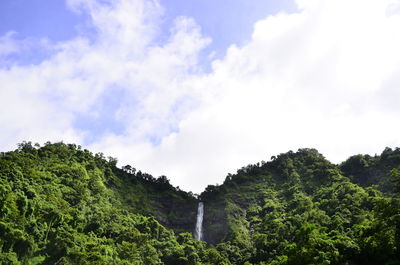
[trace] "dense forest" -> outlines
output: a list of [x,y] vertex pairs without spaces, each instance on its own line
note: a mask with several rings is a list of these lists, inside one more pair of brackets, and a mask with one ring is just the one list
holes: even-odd
[[[369,265],[400,265],[400,149],[386,148],[381,155],[355,155],[338,165],[331,163],[315,149],[300,149],[296,152],[291,151],[272,157],[270,161],[247,166],[238,170],[236,174],[229,174],[222,185],[209,185],[201,195],[194,195],[171,185],[167,177],[163,176],[156,178],[140,171],[129,165],[119,168],[115,158],[93,153],[74,144],[47,143],[42,146],[25,141],[14,151],[0,153],[0,264],[163,264],[215,264],[304,265],[308,264]],[[197,206],[201,200],[204,204],[204,241],[195,240],[192,235],[195,227]]]

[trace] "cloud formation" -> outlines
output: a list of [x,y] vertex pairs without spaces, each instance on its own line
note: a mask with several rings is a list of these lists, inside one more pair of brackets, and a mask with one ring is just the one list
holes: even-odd
[[[183,80],[196,71],[197,52],[210,41],[206,38],[201,37],[199,27],[189,18],[177,18],[168,39],[161,43],[157,43],[159,24],[163,10],[157,2],[145,1],[86,1],[70,0],[68,5],[76,12],[84,12],[90,18],[88,27],[77,37],[69,41],[49,44],[53,54],[38,64],[32,65],[15,64],[0,71],[0,79],[3,85],[1,103],[4,109],[1,118],[3,129],[0,135],[5,139],[2,148],[10,148],[11,143],[27,139],[41,142],[49,140],[58,140],[84,142],[87,132],[73,126],[81,115],[88,115],[95,119],[99,118],[99,102],[107,104],[104,96],[112,95],[113,90],[124,90],[124,97],[120,101],[113,116],[117,120],[121,120],[128,131],[133,131],[137,141],[147,140],[152,133],[159,137],[159,133],[155,133],[159,123],[175,115],[181,107],[175,103],[187,97],[179,87]],[[2,39],[2,54],[20,53],[22,58],[24,50],[13,44],[19,41],[12,39],[13,33],[8,33]]]
[[[164,174],[183,189],[199,192],[208,184],[221,183],[227,173],[247,164],[269,159],[271,155],[303,147],[315,147],[337,163],[353,153],[379,153],[385,146],[400,146],[400,125],[397,121],[400,108],[396,100],[399,96],[400,74],[400,35],[396,33],[400,27],[400,5],[398,0],[350,0],[297,0],[298,11],[290,14],[280,13],[257,22],[250,41],[243,46],[231,45],[222,59],[213,61],[211,71],[205,74],[197,61],[201,50],[210,42],[191,18],[179,17],[166,39],[160,31],[164,9],[157,2],[141,0],[97,1],[68,0],[70,9],[90,15],[91,35],[81,35],[67,42],[53,44],[54,55],[37,65],[17,66],[0,70],[0,82],[4,85],[0,92],[0,103],[3,109],[0,117],[2,148],[10,148],[10,144],[26,139],[35,141],[60,140],[84,143],[88,134],[94,133],[75,126],[75,122],[81,115],[92,115],[94,119],[99,117],[98,102],[108,103],[104,95],[111,96],[117,89],[124,92],[112,114],[123,126],[122,132],[109,131],[99,135],[88,145],[94,149],[119,158],[122,165],[128,164],[157,175]],[[0,39],[7,51],[16,52],[9,46],[11,35],[7,35]]]

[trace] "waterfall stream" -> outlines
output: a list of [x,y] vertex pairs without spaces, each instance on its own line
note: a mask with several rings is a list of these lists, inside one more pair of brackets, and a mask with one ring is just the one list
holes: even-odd
[[202,227],[203,219],[204,207],[203,202],[199,202],[198,207],[197,216],[195,232],[195,239],[200,240],[202,240],[203,236],[203,232]]

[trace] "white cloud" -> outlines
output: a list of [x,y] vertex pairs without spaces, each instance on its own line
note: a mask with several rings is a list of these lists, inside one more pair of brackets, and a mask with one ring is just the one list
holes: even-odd
[[[303,147],[316,147],[330,159],[339,162],[354,153],[378,153],[386,146],[397,146],[400,142],[400,126],[396,121],[398,114],[398,105],[396,101],[399,89],[399,54],[400,40],[397,30],[400,26],[400,16],[392,12],[388,15],[387,10],[394,1],[299,1],[299,12],[292,14],[276,14],[256,23],[251,41],[242,47],[231,46],[222,60],[214,61],[212,73],[191,78],[189,86],[196,92],[200,90],[201,107],[189,113],[179,124],[179,131],[164,137],[160,145],[132,145],[130,150],[120,157],[124,162],[128,161],[157,174],[166,174],[182,187],[199,192],[208,184],[221,183],[227,173],[247,164],[269,159],[271,155]],[[112,144],[116,154],[126,149],[122,146],[126,139],[122,139],[120,146]]]
[[15,36],[15,32],[9,31],[11,32],[7,32],[5,35],[0,37],[0,58],[7,55],[14,53],[18,51],[18,45],[13,37],[14,34]]
[[[167,41],[158,44],[159,24],[163,10],[156,1],[128,1],[124,0],[114,1],[88,1],[72,0],[67,2],[74,11],[87,13],[90,18],[88,29],[79,36],[71,40],[52,44],[48,47],[53,53],[50,57],[36,65],[14,65],[0,70],[0,80],[2,84],[0,103],[2,107],[0,118],[2,129],[0,134],[4,140],[0,146],[5,149],[12,148],[17,141],[28,140],[43,142],[58,140],[84,142],[84,136],[91,132],[82,131],[74,127],[75,121],[81,115],[98,116],[95,105],[101,102],[109,102],[102,96],[118,87],[125,91],[127,96],[122,100],[120,110],[115,115],[117,119],[121,119],[136,140],[147,140],[148,135],[159,129],[164,129],[166,121],[182,108],[185,104],[172,108],[178,100],[187,102],[186,92],[178,91],[181,82],[195,70],[197,52],[210,41],[201,36],[199,27],[189,18],[178,18]],[[5,54],[25,52],[11,33],[1,37],[0,44],[1,52]],[[30,43],[34,48],[36,40],[26,38],[25,43]]]
[[[81,142],[85,133],[73,127],[73,120],[83,113],[91,113],[104,92],[115,87],[124,89],[126,96],[114,116],[127,127],[123,134],[110,133],[94,142],[91,148],[119,158],[122,164],[129,164],[156,175],[165,174],[172,179],[172,183],[184,189],[199,192],[208,184],[221,183],[226,175],[247,164],[269,159],[273,155],[302,147],[316,147],[331,160],[338,162],[355,153],[378,153],[386,146],[398,146],[400,142],[399,106],[396,100],[399,94],[400,36],[397,32],[400,27],[399,1],[362,0],[297,0],[298,12],[291,14],[281,13],[257,22],[250,41],[242,47],[232,45],[223,59],[213,61],[211,73],[204,74],[196,61],[201,49],[209,43],[193,20],[186,18],[177,18],[168,40],[160,41],[160,26],[163,10],[155,1],[95,1],[69,0],[70,7],[90,15],[95,37],[89,40],[83,36],[57,45],[58,53],[38,66],[18,67],[0,72],[0,81],[9,88],[1,90],[0,104],[9,108],[16,107],[14,115],[0,115],[0,124],[7,124],[0,134],[7,142],[15,142],[16,135],[47,141],[58,137]],[[159,144],[154,144],[154,139],[160,139]]]

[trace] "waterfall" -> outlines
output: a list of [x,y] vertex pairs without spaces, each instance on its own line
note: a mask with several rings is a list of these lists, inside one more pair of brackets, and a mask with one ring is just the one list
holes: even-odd
[[202,240],[203,236],[202,226],[203,220],[204,207],[203,202],[199,202],[198,207],[197,216],[195,232],[195,239],[200,240]]

